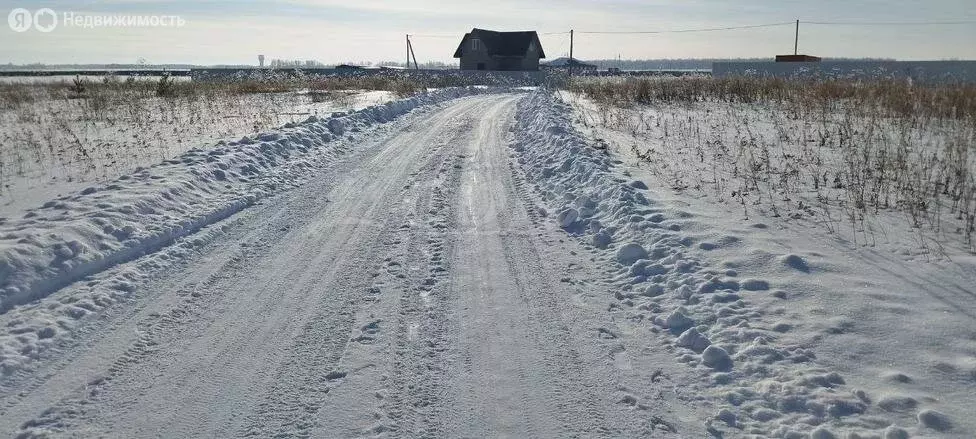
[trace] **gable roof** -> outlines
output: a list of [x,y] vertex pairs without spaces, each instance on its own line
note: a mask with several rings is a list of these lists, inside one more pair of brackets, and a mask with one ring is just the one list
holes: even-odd
[[525,56],[531,43],[535,43],[541,59],[546,58],[545,54],[543,50],[536,31],[501,32],[486,30],[476,28],[464,35],[453,57],[459,59],[462,55],[464,44],[472,38],[477,38],[482,41],[488,52],[489,56]]

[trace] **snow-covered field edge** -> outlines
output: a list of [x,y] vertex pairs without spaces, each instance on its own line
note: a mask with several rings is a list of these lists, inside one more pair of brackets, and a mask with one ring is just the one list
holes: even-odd
[[[135,288],[124,276],[81,297],[71,297],[38,307],[32,305],[63,287],[84,280],[111,267],[154,253],[266,198],[300,184],[317,163],[333,159],[354,148],[359,136],[374,127],[394,120],[414,110],[466,96],[501,91],[482,87],[439,90],[355,111],[334,114],[326,118],[309,117],[306,121],[233,141],[220,141],[210,149],[193,149],[176,158],[53,200],[29,211],[25,218],[0,222],[0,311],[4,324],[0,329],[0,379],[30,367],[30,363],[76,328],[74,322],[124,299]],[[201,236],[199,245],[209,238]]]
[[[711,409],[715,416],[703,421],[715,437],[851,438],[872,437],[895,438],[952,434],[952,420],[910,398],[897,399],[870,394],[847,383],[844,376],[818,360],[814,351],[822,337],[843,332],[845,328],[827,328],[824,333],[789,335],[796,324],[784,318],[802,310],[789,311],[789,305],[769,305],[784,302],[793,295],[784,279],[809,276],[814,265],[804,254],[767,252],[746,264],[717,264],[705,256],[708,251],[739,240],[708,242],[682,230],[694,221],[691,214],[654,198],[645,183],[626,177],[620,162],[597,144],[589,141],[572,126],[572,108],[543,90],[527,97],[519,104],[512,148],[526,176],[557,223],[590,251],[591,255],[611,269],[612,289],[608,291],[609,311],[633,327],[624,332],[647,337],[647,344],[672,351],[676,361],[687,365],[687,374],[679,378],[685,381],[690,403]],[[914,425],[904,423],[906,419],[918,422]]]

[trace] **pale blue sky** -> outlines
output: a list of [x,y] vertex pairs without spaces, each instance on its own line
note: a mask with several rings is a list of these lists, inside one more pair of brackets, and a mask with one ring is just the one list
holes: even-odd
[[[537,30],[541,32],[584,31],[642,31],[747,25],[795,21],[917,22],[922,21],[974,21],[967,24],[932,26],[847,26],[801,25],[800,52],[833,57],[890,57],[902,59],[976,59],[976,0],[865,0],[745,0],[739,1],[697,0],[502,0],[480,1],[452,0],[213,0],[72,0],[37,1],[0,0],[0,14],[6,17],[13,8],[37,9],[45,6],[61,13],[89,14],[178,15],[187,22],[182,28],[107,28],[91,29],[60,27],[46,34],[31,30],[20,34],[0,23],[0,63],[133,63],[141,57],[152,63],[254,63],[259,52],[269,58],[314,59],[325,62],[400,60],[405,57],[404,34],[447,35],[443,38],[415,37],[414,46],[419,60],[449,61],[460,36],[474,26],[499,30]],[[793,27],[782,27],[718,32],[642,35],[577,35],[575,56],[585,59],[621,57],[630,58],[757,57],[793,52]],[[568,53],[568,35],[543,35],[543,45],[550,59]]]

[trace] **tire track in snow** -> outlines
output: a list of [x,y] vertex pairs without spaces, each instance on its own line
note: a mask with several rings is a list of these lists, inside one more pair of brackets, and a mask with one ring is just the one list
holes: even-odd
[[[61,364],[65,364],[81,344],[90,339],[89,335],[99,332],[105,321],[114,321],[130,312],[133,305],[141,306],[148,299],[156,300],[158,291],[143,292],[141,286],[167,272],[184,267],[195,254],[214,251],[216,239],[241,240],[243,235],[232,230],[232,226],[264,209],[257,203],[221,223],[219,227],[208,227],[188,237],[176,239],[175,244],[86,278],[51,295],[19,308],[14,312],[0,314],[0,344],[4,351],[0,358],[0,410],[29,388],[43,383],[47,376]],[[356,143],[352,138],[337,140],[312,152],[304,149],[310,139],[306,137],[300,136],[294,140],[302,144],[296,147],[309,153],[304,155],[287,154],[290,159],[267,173],[251,179],[251,185],[262,186],[266,180],[272,181],[276,193],[301,181],[308,181],[314,176],[331,175],[354,159],[361,159],[377,152],[364,148],[352,148]],[[395,121],[374,126],[363,132],[367,141],[410,127],[411,121],[424,120],[428,113],[440,108],[442,104],[429,104]],[[141,173],[138,178],[154,181],[149,185],[137,185],[144,191],[157,191],[158,176]],[[175,172],[179,171],[179,165],[166,163],[158,169]],[[213,152],[223,157],[229,150],[218,144]],[[373,109],[366,112],[383,121],[382,110]],[[273,210],[259,214],[269,220],[277,214]],[[155,218],[141,218],[148,225],[154,224]],[[400,103],[393,105],[410,109],[410,104]],[[186,204],[195,206],[199,201],[189,200]],[[302,219],[292,217],[291,222],[300,223]],[[179,200],[168,193],[166,199]],[[259,137],[275,136],[267,132]],[[442,97],[424,101],[439,101]],[[230,186],[216,191],[221,193]]]
[[398,372],[402,368],[405,346],[408,342],[408,330],[413,327],[413,315],[404,309],[412,296],[418,296],[417,286],[428,284],[422,279],[435,275],[438,268],[429,264],[430,257],[423,247],[432,245],[430,218],[438,213],[431,201],[442,181],[434,178],[451,158],[449,146],[440,147],[440,153],[417,173],[425,182],[408,185],[393,233],[384,238],[387,251],[382,259],[372,265],[374,279],[368,289],[364,307],[357,313],[356,322],[340,364],[342,370],[353,371],[345,376],[341,385],[332,389],[324,400],[313,437],[332,436],[347,437],[402,432],[403,400]]
[[[355,332],[360,331],[355,324],[355,317],[371,293],[373,274],[370,267],[382,258],[384,248],[372,243],[359,252],[363,257],[354,259],[340,271],[344,273],[335,285],[348,292],[343,301],[327,300],[320,305],[320,313],[308,322],[290,348],[284,366],[276,374],[276,384],[267,394],[267,399],[260,405],[257,415],[249,422],[243,433],[249,436],[266,437],[272,434],[279,437],[309,437],[316,424],[315,415],[327,401],[327,394],[342,383],[353,372],[342,367],[342,361]],[[448,147],[463,130],[458,124],[458,115],[467,112],[470,107],[464,107],[456,112],[450,113],[452,117],[445,122],[435,124],[416,138],[402,136],[391,141],[422,153],[426,161],[440,162]],[[387,179],[388,190],[397,185],[403,187],[413,187],[432,177],[428,173],[413,172],[409,174]],[[387,242],[390,231],[400,223],[400,215],[386,213],[384,229],[373,237],[374,241]],[[379,207],[394,205],[393,199],[402,198],[403,192],[397,191],[399,196],[386,199],[373,205]],[[408,161],[410,167],[401,167],[401,172],[413,167],[418,160],[414,158]],[[405,152],[399,148],[391,147],[387,151]],[[375,216],[378,212],[365,217]]]
[[610,436],[622,430],[616,425],[629,422],[630,414],[607,413],[613,389],[603,373],[606,368],[595,368],[581,357],[582,345],[593,340],[579,340],[568,328],[563,312],[566,307],[555,295],[563,289],[554,278],[554,258],[543,258],[539,251],[560,251],[536,238],[545,231],[538,227],[539,212],[529,207],[520,193],[522,184],[515,174],[508,157],[507,134],[515,108],[508,106],[493,108],[494,117],[481,119],[475,141],[469,143],[461,196],[457,201],[459,227],[449,288],[457,298],[456,361],[445,380],[446,431],[472,436],[496,435],[521,437],[572,436]]
[[[324,274],[320,267],[336,267],[332,273],[361,263],[361,255],[379,240],[376,222],[384,220],[385,208],[399,193],[398,186],[417,160],[429,153],[424,149],[446,130],[457,115],[477,105],[476,99],[454,104],[425,122],[427,129],[396,137],[375,147],[383,150],[331,190],[328,182],[312,183],[293,195],[309,198],[326,194],[335,201],[328,210],[305,227],[293,231],[253,272],[273,275],[220,280],[215,289],[244,295],[207,304],[208,317],[166,336],[174,345],[150,354],[148,358],[115,372],[113,380],[104,383],[100,396],[69,398],[45,413],[46,422],[28,428],[48,426],[56,430],[69,430],[72,425],[93,424],[111,432],[129,420],[128,431],[147,432],[161,425],[168,425],[167,430],[186,436],[229,433],[241,427],[238,413],[249,411],[253,392],[266,392],[276,366],[284,356],[285,341],[300,334],[298,330],[314,310],[334,305],[313,300],[331,292],[339,296],[334,302],[341,305],[347,302],[351,292]],[[162,392],[164,398],[149,398],[132,386],[147,388],[169,388]],[[345,339],[348,320],[341,320],[331,327]],[[295,202],[293,215],[300,217],[315,209],[302,210],[303,202]],[[173,364],[172,358],[190,359],[189,364]],[[151,419],[137,419],[140,413],[156,413]],[[185,310],[177,309],[175,313],[189,317]],[[143,349],[145,344],[136,342],[134,349]],[[362,191],[373,192],[372,196],[359,196]],[[309,370],[305,375],[309,376],[319,371]],[[157,370],[172,374],[164,377]],[[243,321],[232,321],[236,315]],[[284,401],[293,405],[301,402]]]
[[[430,208],[420,218],[423,234],[419,239],[411,240],[409,266],[418,268],[403,279],[397,317],[397,329],[392,369],[388,388],[389,404],[384,408],[391,419],[393,432],[418,437],[439,437],[451,432],[443,430],[444,421],[440,403],[444,371],[452,360],[450,335],[454,333],[456,325],[451,316],[456,300],[445,286],[444,282],[452,268],[450,255],[454,250],[454,240],[449,231],[456,228],[453,213],[459,185],[463,157],[456,145],[438,168],[439,180],[431,187],[424,204]],[[471,123],[466,121],[465,127],[470,131]]]
[[312,437],[392,435],[415,437],[438,437],[450,433],[442,430],[443,418],[440,401],[442,389],[439,385],[446,363],[450,361],[450,337],[455,331],[451,316],[454,301],[443,284],[450,267],[456,201],[463,158],[457,145],[470,141],[471,122],[475,115],[464,117],[457,129],[458,136],[448,139],[438,155],[421,170],[404,198],[404,204],[408,209],[395,233],[388,239],[394,246],[377,267],[377,278],[369,290],[379,296],[371,300],[376,304],[360,312],[351,341],[366,339],[368,343],[352,343],[342,361],[344,369],[356,371],[346,376],[342,384],[329,393],[318,418],[319,428],[313,432]]
[[[213,265],[194,266],[191,260],[175,259],[173,265],[158,268],[192,269],[190,274],[163,289],[163,294],[137,291],[128,306],[112,309],[78,330],[78,336],[60,343],[58,349],[50,354],[59,354],[33,375],[24,373],[22,379],[8,381],[4,390],[2,418],[25,419],[32,408],[63,394],[67,395],[37,418],[31,419],[23,424],[26,436],[39,427],[50,426],[60,429],[68,424],[62,417],[79,418],[90,398],[95,397],[101,388],[127,367],[135,364],[152,351],[154,346],[164,342],[161,337],[187,324],[190,316],[197,316],[220,297],[224,292],[207,288],[219,280],[237,277],[249,262],[264,256],[271,247],[269,243],[278,241],[295,223],[282,227],[269,227],[251,231],[233,228],[259,212],[246,212],[216,230],[208,230],[187,245],[202,251],[199,242],[204,241],[211,252],[206,259],[212,261],[224,261]],[[130,346],[114,359],[98,355],[86,355],[85,349],[93,349],[93,339],[100,346]],[[126,277],[129,269],[127,265],[108,271],[106,279]],[[261,212],[279,225],[288,223],[288,219],[279,212]],[[159,255],[152,255],[148,261],[128,265],[146,265],[157,267]],[[222,239],[233,240],[231,245],[222,247],[216,242]],[[61,372],[72,367],[72,372]]]

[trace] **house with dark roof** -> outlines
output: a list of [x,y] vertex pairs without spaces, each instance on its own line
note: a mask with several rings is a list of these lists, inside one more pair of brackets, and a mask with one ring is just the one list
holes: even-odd
[[539,71],[539,60],[546,57],[536,31],[509,32],[499,32],[475,28],[464,36],[455,53],[453,58],[460,58],[460,70],[526,71]]

